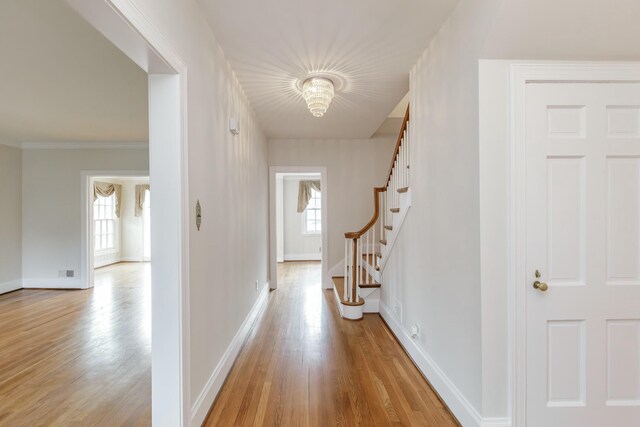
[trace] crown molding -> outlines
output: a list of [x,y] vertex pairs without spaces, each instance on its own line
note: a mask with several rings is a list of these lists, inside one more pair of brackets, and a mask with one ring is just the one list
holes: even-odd
[[10,141],[0,140],[0,145],[2,145],[15,148],[22,148],[21,144],[16,142]]
[[122,149],[148,149],[149,145],[148,142],[80,142],[82,141],[74,142],[23,142],[18,145],[21,148],[26,150],[49,149],[93,149],[97,150]]

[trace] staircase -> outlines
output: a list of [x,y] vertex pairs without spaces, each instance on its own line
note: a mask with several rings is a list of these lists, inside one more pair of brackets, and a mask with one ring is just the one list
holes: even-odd
[[384,186],[373,188],[374,212],[370,221],[359,231],[345,233],[345,253],[343,275],[333,277],[335,299],[342,317],[353,320],[361,319],[364,313],[379,313],[380,290],[382,284],[382,275],[389,255],[411,204],[410,177],[410,142],[408,130],[409,118],[409,106],[407,108]]

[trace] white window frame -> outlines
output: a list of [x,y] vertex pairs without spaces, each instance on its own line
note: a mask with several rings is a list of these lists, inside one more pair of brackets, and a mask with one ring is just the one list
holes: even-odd
[[[303,213],[302,229],[302,233],[306,235],[320,235],[322,232],[322,197],[321,192],[316,190],[312,188],[311,191],[312,196],[307,207]],[[317,230],[310,230],[307,228],[308,224],[308,214],[311,212],[318,212],[320,215],[320,222],[316,218],[315,222],[321,227]]]
[[[112,196],[106,197],[98,196],[93,205],[94,212],[93,217],[93,226],[94,254],[104,254],[116,252],[118,251],[118,247],[117,218],[115,214],[115,194],[110,195]],[[102,247],[102,236],[106,236],[107,247]],[[109,214],[99,215],[100,209],[101,207],[105,212],[109,210]],[[96,225],[100,223],[100,234],[96,233]],[[108,246],[109,238],[112,235],[113,246]],[[112,232],[108,232],[109,224],[112,224]]]

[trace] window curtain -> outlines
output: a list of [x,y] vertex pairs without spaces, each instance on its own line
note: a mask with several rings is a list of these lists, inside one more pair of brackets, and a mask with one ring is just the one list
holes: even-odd
[[118,184],[114,184],[101,182],[94,182],[93,195],[93,201],[95,202],[99,196],[108,197],[115,193],[115,213],[118,218],[120,218],[120,205],[122,190],[122,186]]
[[299,184],[298,203],[297,212],[300,213],[304,212],[307,207],[312,196],[311,191],[313,189],[319,192],[321,191],[320,180],[315,180],[313,181],[300,181]]
[[146,191],[150,189],[150,185],[146,184],[141,185],[135,185],[135,216],[138,217],[142,216],[144,203],[146,198]]

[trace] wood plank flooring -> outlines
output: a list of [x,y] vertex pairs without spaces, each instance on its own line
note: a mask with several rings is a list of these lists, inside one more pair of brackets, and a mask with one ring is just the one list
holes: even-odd
[[88,290],[21,290],[0,296],[0,426],[138,426],[151,425],[150,264],[124,263],[95,270],[95,288]]
[[320,263],[286,263],[279,265],[279,289],[270,293],[268,306],[259,317],[216,401],[204,425],[211,426],[454,426],[458,424],[407,356],[378,315],[366,315],[362,321],[349,321],[341,319],[335,307],[332,291],[320,290]]

